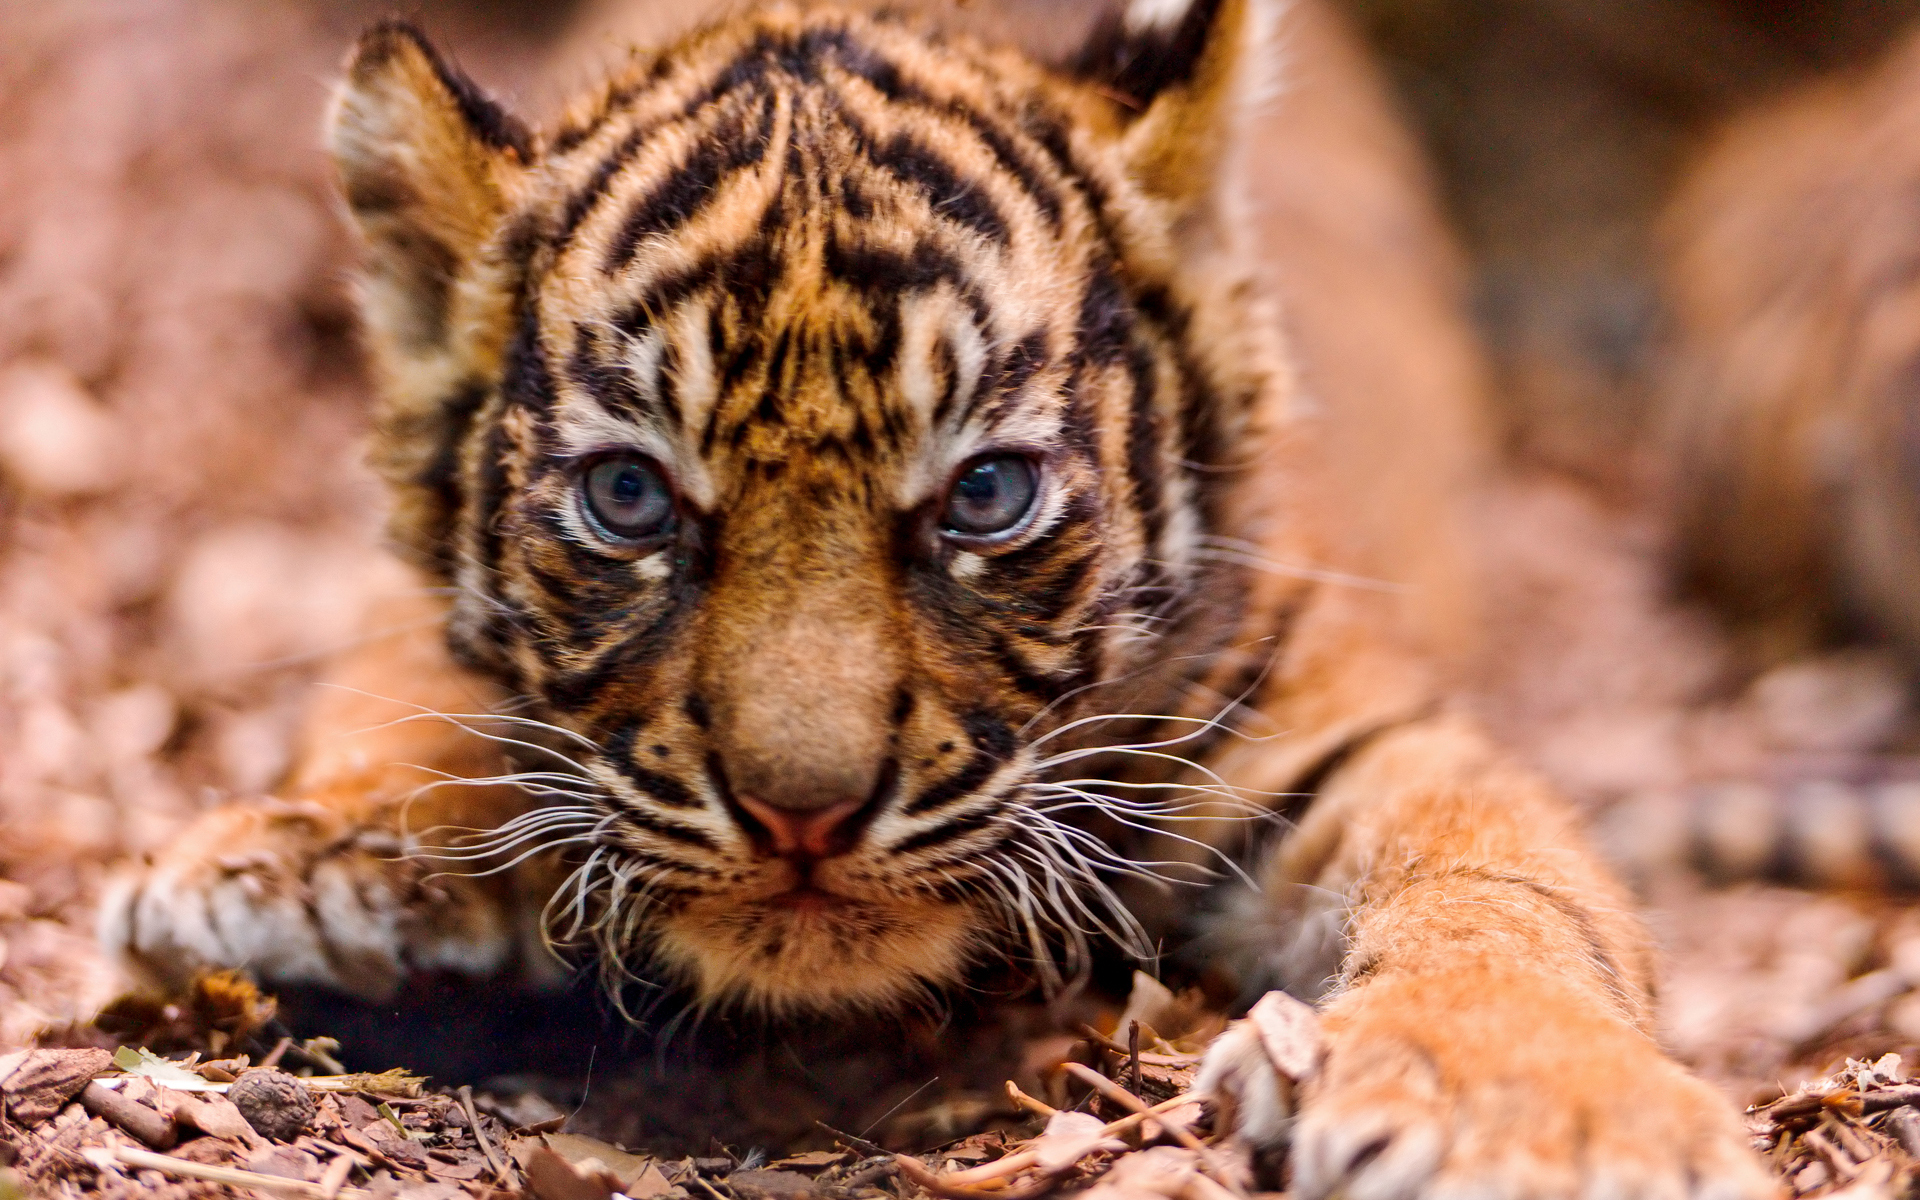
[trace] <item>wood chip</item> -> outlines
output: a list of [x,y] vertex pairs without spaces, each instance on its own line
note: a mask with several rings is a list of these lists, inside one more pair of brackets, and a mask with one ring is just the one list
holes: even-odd
[[103,1049],[80,1050],[39,1050],[28,1053],[0,1083],[0,1095],[4,1095],[6,1113],[14,1122],[31,1127],[53,1116],[82,1090],[86,1085],[112,1065],[112,1056]]
[[1261,998],[1248,1013],[1269,1059],[1280,1073],[1295,1084],[1310,1080],[1318,1074],[1325,1052],[1325,1041],[1316,1009],[1284,992],[1271,991]]

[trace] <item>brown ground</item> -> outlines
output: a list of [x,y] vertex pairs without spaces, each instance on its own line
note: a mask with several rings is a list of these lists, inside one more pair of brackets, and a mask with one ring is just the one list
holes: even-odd
[[[350,636],[361,595],[386,570],[376,546],[377,495],[355,449],[365,405],[341,279],[347,252],[314,137],[330,71],[351,32],[376,6],[193,0],[140,4],[75,1],[11,6],[0,26],[0,360],[0,992],[0,1049],[25,1043],[43,1026],[87,1017],[118,985],[91,945],[88,905],[106,861],[160,844],[213,798],[263,790],[283,768],[314,663]],[[1793,684],[1752,687],[1710,617],[1666,600],[1659,569],[1662,529],[1617,471],[1555,472],[1567,455],[1535,453],[1477,507],[1497,654],[1475,673],[1474,703],[1519,748],[1595,809],[1624,796],[1761,770],[1770,757],[1834,736],[1869,744],[1886,730],[1806,732],[1828,709],[1794,699]],[[1920,998],[1870,999],[1859,979],[1920,955],[1920,925],[1885,903],[1761,889],[1708,892],[1679,879],[1653,887],[1653,920],[1671,951],[1666,1025],[1672,1046],[1741,1100],[1830,1066],[1835,1051],[1920,1054]],[[509,4],[455,4],[417,6],[475,74],[509,90],[527,87],[560,19],[531,20]],[[1843,660],[1826,672],[1868,725],[1878,698],[1899,693],[1874,663]]]

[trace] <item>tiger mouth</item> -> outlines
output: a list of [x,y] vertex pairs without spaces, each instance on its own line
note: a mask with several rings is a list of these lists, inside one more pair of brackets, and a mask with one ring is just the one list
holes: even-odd
[[852,898],[840,895],[823,889],[810,883],[803,884],[771,896],[764,902],[772,908],[800,913],[812,913],[827,912],[847,908],[855,903]]

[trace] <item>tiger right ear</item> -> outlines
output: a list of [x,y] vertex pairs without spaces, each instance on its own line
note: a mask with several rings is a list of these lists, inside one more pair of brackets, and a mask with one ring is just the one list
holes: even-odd
[[368,247],[360,306],[389,402],[438,394],[483,365],[470,362],[473,314],[461,313],[460,284],[472,274],[478,255],[502,222],[512,186],[534,154],[528,130],[444,61],[419,30],[400,20],[373,25],[359,40],[329,117],[329,140],[349,207]]
[[1250,77],[1261,64],[1266,22],[1265,0],[1123,0],[1121,7],[1105,16],[1066,68],[1071,75],[1096,85],[1127,113],[1124,149],[1130,175],[1149,193],[1171,202],[1183,218],[1201,212],[1216,191],[1224,157],[1255,82]]

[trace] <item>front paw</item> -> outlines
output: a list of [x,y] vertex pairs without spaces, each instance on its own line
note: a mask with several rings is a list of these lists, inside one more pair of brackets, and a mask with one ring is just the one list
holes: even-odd
[[1754,1200],[1779,1194],[1743,1136],[1731,1104],[1666,1057],[1644,1036],[1588,993],[1537,974],[1466,972],[1454,977],[1377,977],[1333,1000],[1322,1015],[1327,1051],[1314,1072],[1299,1084],[1299,1107],[1263,1102],[1260,1088],[1284,1098],[1290,1085],[1245,1023],[1230,1030],[1210,1053],[1200,1083],[1225,1099],[1241,1136],[1266,1149],[1289,1145],[1293,1195],[1300,1200],[1339,1195],[1357,1200],[1412,1200],[1417,1197],[1496,1197],[1502,1200]]
[[391,995],[408,974],[441,971],[484,977],[500,970],[514,953],[514,928],[491,881],[434,875],[433,864],[403,856],[401,838],[378,824],[355,824],[320,804],[267,800],[215,809],[191,825],[169,848],[111,882],[103,896],[98,927],[102,943],[135,971],[167,988],[178,989],[202,970],[244,968],[268,985],[315,984],[376,1001]]

